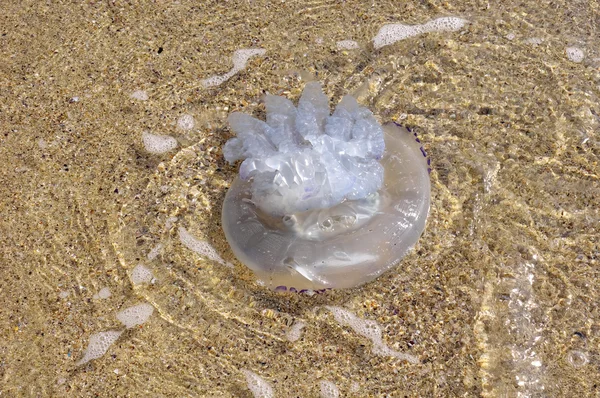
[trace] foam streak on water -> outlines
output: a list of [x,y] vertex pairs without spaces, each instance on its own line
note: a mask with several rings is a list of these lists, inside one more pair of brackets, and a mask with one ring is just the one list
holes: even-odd
[[248,389],[250,390],[255,398],[274,398],[274,393],[273,389],[269,383],[261,377],[255,373],[248,370],[244,370],[241,372],[245,375]]
[[228,72],[222,75],[214,75],[201,81],[204,87],[210,87],[217,86],[223,83],[241,71],[244,70],[249,59],[255,56],[262,55],[267,51],[264,49],[241,49],[235,51],[232,58],[233,65],[232,69]]
[[519,388],[517,393],[517,397],[529,397],[536,396],[544,391],[543,377],[543,364],[537,352],[542,335],[541,334],[542,328],[536,324],[534,313],[538,306],[536,302],[533,289],[535,263],[526,262],[518,266],[515,282],[515,287],[511,290],[508,305],[509,312],[506,326],[513,335],[522,336],[522,340],[515,342],[510,348],[514,366],[514,377]]
[[383,342],[382,337],[381,328],[378,323],[372,320],[364,319],[358,317],[351,312],[340,307],[332,306],[325,306],[334,316],[337,321],[343,325],[351,327],[358,334],[369,339],[373,344],[372,352],[377,355],[384,356],[391,356],[405,360],[416,365],[419,361],[418,358],[415,356],[397,351],[390,348]]
[[213,261],[217,262],[232,269],[233,265],[223,260],[216,250],[207,242],[202,240],[199,240],[189,233],[184,227],[180,227],[178,231],[180,240],[183,245],[189,249]]
[[543,342],[542,328],[538,312],[539,307],[533,289],[536,271],[535,255],[533,261],[523,261],[514,265],[512,275],[485,284],[481,308],[475,326],[475,331],[479,338],[479,346],[483,353],[478,360],[481,366],[480,376],[484,389],[484,396],[497,396],[536,397],[545,392],[544,373],[545,364],[540,356],[541,346]]
[[457,31],[461,29],[468,21],[457,17],[442,17],[427,22],[423,24],[411,25],[400,24],[402,23],[384,25],[373,39],[374,49],[378,49],[404,39],[426,33],[432,32]]

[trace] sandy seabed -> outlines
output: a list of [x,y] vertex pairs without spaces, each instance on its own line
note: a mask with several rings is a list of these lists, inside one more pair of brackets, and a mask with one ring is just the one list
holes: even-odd
[[[344,2],[319,0],[306,2],[159,2],[134,4],[122,1],[74,2],[4,1],[0,22],[0,282],[0,395],[8,397],[138,397],[252,397],[248,382],[255,375],[268,384],[276,397],[317,397],[328,392],[350,397],[457,396],[598,396],[600,392],[600,262],[600,164],[600,50],[597,43],[600,10],[595,2],[562,1],[490,2]],[[263,289],[230,252],[219,225],[221,202],[237,170],[224,162],[220,148],[231,135],[225,117],[236,109],[261,117],[265,113],[260,98],[264,91],[297,100],[306,80],[320,80],[335,103],[350,92],[382,122],[396,120],[417,132],[431,160],[432,205],[426,229],[415,250],[394,269],[365,286],[316,295],[280,294]],[[138,303],[150,303],[155,310],[146,323],[125,330],[102,357],[77,367],[93,333],[124,329],[115,314]],[[469,23],[455,32],[427,32],[375,49],[372,39],[386,23],[422,24],[442,16],[465,18]],[[386,350],[335,317],[330,308],[342,308],[368,324],[378,324]],[[180,227],[214,248],[224,262],[208,260],[179,242]],[[164,154],[148,153],[141,138],[144,132],[175,137],[178,147]],[[234,70],[233,51],[250,48],[267,50],[248,59],[244,69]],[[132,284],[131,271],[141,263],[153,272],[152,283]],[[210,88],[202,82],[216,74],[230,78]],[[177,123],[182,115],[192,115],[195,126],[183,128]],[[97,294],[107,287],[111,297]]]

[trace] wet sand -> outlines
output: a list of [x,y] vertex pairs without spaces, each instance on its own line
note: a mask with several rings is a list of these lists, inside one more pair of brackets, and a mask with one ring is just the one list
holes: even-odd
[[[159,2],[136,5],[120,1],[75,3],[8,2],[0,19],[0,176],[0,395],[10,397],[251,396],[243,370],[252,371],[270,384],[276,396],[319,397],[321,380],[333,382],[344,397],[412,396],[596,396],[600,394],[599,227],[600,85],[599,8],[594,2],[460,2],[453,4],[438,1],[375,5],[358,2]],[[225,163],[219,148],[231,136],[225,116],[235,110],[264,116],[260,96],[266,91],[296,100],[307,80],[320,80],[334,104],[350,92],[382,122],[396,120],[417,132],[432,162],[432,204],[426,230],[414,251],[390,272],[362,287],[316,295],[279,294],[263,289],[233,256],[220,229],[220,204],[237,170]],[[114,313],[144,301],[156,308],[148,323],[125,331],[101,358],[76,367],[93,333],[123,328]],[[375,50],[371,40],[385,23],[419,24],[449,14],[471,22],[458,32],[426,33]],[[325,306],[341,307],[380,326],[383,344],[419,359],[416,364],[391,355],[378,355],[371,341],[338,321]],[[251,58],[244,69],[219,86],[205,88],[202,79],[231,70],[234,50],[263,47],[265,54]],[[179,242],[179,227],[210,243],[233,269],[195,254]],[[143,131],[176,137],[178,149],[162,155],[148,153],[142,142]],[[154,271],[155,283],[133,286],[129,273],[141,262]],[[177,119],[186,113],[196,119],[193,130],[178,129]],[[585,57],[580,63],[568,59],[566,47],[582,48]],[[337,49],[336,42],[349,39],[358,42],[359,49]],[[288,332],[303,323],[299,340],[290,341]],[[112,292],[108,299],[93,298],[105,286]],[[130,97],[137,89],[148,93],[147,101]],[[154,259],[147,254],[160,243],[162,248]]]

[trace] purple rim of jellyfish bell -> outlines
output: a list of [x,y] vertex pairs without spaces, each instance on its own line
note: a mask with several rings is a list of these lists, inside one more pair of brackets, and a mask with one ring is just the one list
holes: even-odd
[[296,288],[292,287],[288,288],[287,286],[281,285],[276,287],[274,290],[276,292],[286,292],[288,291],[292,293],[307,294],[311,292],[313,293],[320,294],[324,293],[329,290],[332,290],[332,288],[326,288],[314,290],[310,289],[303,289],[299,291]]
[[[397,126],[400,127],[404,128],[410,133],[412,133],[415,138],[415,141],[420,144],[421,144],[421,142],[417,135],[417,133],[412,131],[409,127],[404,126],[394,121],[393,123]],[[427,160],[428,170],[428,174],[430,174],[432,169],[431,168],[431,163],[430,159],[427,154],[422,145],[420,145],[420,149],[422,154]]]

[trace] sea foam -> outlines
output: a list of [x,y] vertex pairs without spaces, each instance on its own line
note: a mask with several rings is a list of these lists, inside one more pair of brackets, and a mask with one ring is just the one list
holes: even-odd
[[400,24],[402,23],[384,25],[373,39],[374,49],[378,49],[404,39],[422,34],[431,32],[454,31],[458,31],[469,22],[464,19],[456,17],[442,17],[427,22],[423,24],[412,25]]
[[203,80],[202,81],[203,86],[206,87],[218,86],[228,80],[239,72],[245,69],[247,63],[250,58],[256,56],[265,54],[266,50],[264,49],[241,49],[235,51],[232,58],[233,64],[233,68],[228,72],[222,75],[214,75]]

